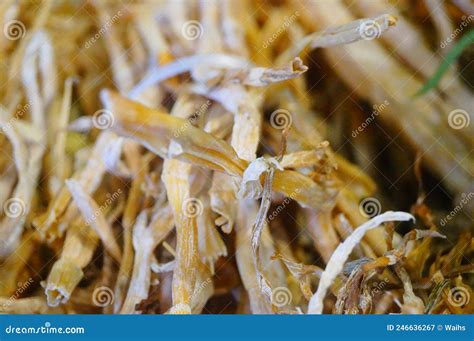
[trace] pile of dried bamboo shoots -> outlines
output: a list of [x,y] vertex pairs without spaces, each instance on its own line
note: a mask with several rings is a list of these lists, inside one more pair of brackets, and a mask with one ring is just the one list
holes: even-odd
[[453,42],[446,43],[461,22],[474,23],[473,4],[468,1],[311,0],[263,1],[238,0],[134,1],[3,0],[0,5],[0,68],[0,208],[0,313],[213,314],[304,314],[473,313],[473,168],[473,92],[454,65],[436,88],[420,97],[413,96],[433,74]]

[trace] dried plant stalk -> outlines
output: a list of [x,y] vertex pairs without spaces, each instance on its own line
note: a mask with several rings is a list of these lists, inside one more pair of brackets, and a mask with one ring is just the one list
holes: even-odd
[[78,218],[67,231],[65,240],[61,255],[58,261],[55,262],[50,272],[47,280],[45,284],[45,293],[47,297],[48,305],[54,307],[67,302],[70,298],[74,290],[84,275],[83,270],[86,265],[91,261],[99,239],[97,234],[87,225],[83,219]]

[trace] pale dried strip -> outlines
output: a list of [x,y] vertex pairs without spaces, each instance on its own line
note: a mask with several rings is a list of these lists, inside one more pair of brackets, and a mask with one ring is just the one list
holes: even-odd
[[[31,208],[31,202],[41,170],[42,160],[46,146],[45,136],[41,135],[41,140],[30,146],[26,147],[27,137],[20,134],[25,131],[20,130],[18,136],[14,127],[10,126],[5,132],[14,146],[15,154],[18,170],[18,182],[12,196],[12,200],[19,205],[20,214],[16,214],[3,220],[0,226],[0,233],[4,242],[0,250],[0,257],[10,254],[19,242],[27,215]],[[56,88],[54,81],[43,83],[40,91],[39,80],[35,77],[40,73],[44,77],[50,74],[55,75],[52,46],[47,34],[43,32],[38,32],[32,37],[31,42],[27,45],[23,63],[22,73],[23,83],[30,104],[29,109],[32,121],[31,131],[44,129],[46,125],[46,111],[51,100],[55,95]],[[5,113],[2,109],[1,114],[6,120]],[[39,58],[39,65],[34,62]],[[3,121],[2,126],[6,127]]]
[[[17,180],[16,168],[15,165],[7,164],[8,161],[7,157],[3,157],[1,162],[4,163],[4,167],[0,167],[2,176],[0,178],[0,207],[4,207],[5,202],[9,198]],[[6,136],[0,143],[1,148],[6,151],[7,147]],[[2,123],[4,121],[0,119],[0,127]]]
[[[176,261],[174,260],[164,263],[159,263],[155,260],[154,260],[151,265],[151,269],[153,272],[158,274],[163,273],[170,272],[174,271],[174,269],[176,265]],[[165,241],[163,244],[164,247],[165,243]]]
[[381,297],[376,304],[373,313],[376,314],[387,314],[390,310],[391,309],[394,302],[394,300],[398,299],[397,295],[391,291],[387,291],[383,293]]
[[272,182],[274,174],[276,168],[282,170],[278,160],[272,157],[259,157],[251,162],[244,172],[242,178],[241,184],[238,192],[237,193],[238,198],[243,199],[257,199],[261,198],[264,191],[264,186],[267,184],[265,179],[263,187],[261,183],[261,179],[263,176],[266,180],[266,175],[272,173]]
[[296,262],[296,261],[286,257],[279,253],[276,253],[272,258],[281,260],[285,265],[290,273],[297,279],[299,283],[300,289],[304,296],[309,302],[313,294],[311,287],[311,280],[313,276],[319,280],[323,272],[323,270],[317,266],[313,265],[304,265],[306,264]]
[[215,224],[221,228],[224,233],[228,234],[232,231],[235,221],[237,212],[236,201],[236,190],[237,184],[233,183],[233,178],[225,173],[214,172],[211,187],[209,191],[210,199],[210,203],[213,211],[219,214],[219,217],[215,219]]
[[234,1],[224,1],[220,3],[222,13],[221,18],[221,26],[224,44],[226,49],[230,50],[231,53],[239,54],[245,58],[249,53],[246,40],[245,38],[246,34],[245,20],[249,20],[245,9],[246,4],[238,3]]
[[136,152],[138,153],[138,148],[137,144],[132,141],[124,141],[123,137],[118,137],[114,143],[108,146],[108,148],[104,151],[103,158],[102,158],[107,172],[114,175],[118,177],[126,178],[130,178],[132,175],[130,169],[123,163],[121,159],[123,147],[124,143],[128,142],[129,145],[135,147]]
[[327,28],[322,31],[318,31],[306,36],[296,44],[291,46],[290,48],[279,56],[276,61],[277,65],[297,56],[308,47],[312,49],[319,48],[325,48],[338,45],[354,43],[355,42],[366,39],[363,33],[364,27],[367,25],[372,25],[376,28],[378,35],[381,35],[391,27],[396,25],[397,19],[389,14],[384,14],[377,17],[360,19],[338,26]]
[[[257,281],[261,291],[266,297],[267,300],[272,301],[272,297],[273,291],[270,283],[262,272],[262,264],[260,256],[260,247],[262,234],[267,222],[267,217],[269,209],[270,209],[272,192],[272,185],[275,167],[270,166],[270,168],[264,172],[267,174],[265,175],[264,186],[259,209],[252,229],[251,240],[251,244],[252,248]],[[271,235],[269,237],[271,240]]]
[[[197,277],[194,270],[200,266],[198,223],[198,217],[203,215],[204,205],[199,198],[194,197],[196,191],[193,191],[192,180],[197,174],[196,170],[191,165],[178,160],[166,159],[163,165],[162,180],[166,188],[169,202],[172,207],[177,236],[176,253],[176,265],[173,274],[172,289],[173,305],[169,312],[174,314],[191,313],[192,309],[191,305],[194,293],[196,289]],[[184,118],[189,116],[196,101],[191,99],[187,93],[183,92],[176,102],[170,115]],[[185,131],[191,128],[191,124]]]
[[226,171],[232,175],[237,175],[243,172],[247,164],[238,158],[230,146],[223,141],[214,138],[200,129],[190,126],[177,136],[173,133],[180,130],[181,126],[186,126],[187,121],[162,112],[150,109],[110,91],[102,91],[102,100],[106,108],[115,113],[115,124],[110,128],[122,135],[136,140],[153,152],[163,158],[179,156],[180,159],[188,160],[210,168],[222,171]]
[[[325,181],[324,184],[333,194],[330,200],[326,200],[323,205],[310,209],[305,209],[303,213],[317,250],[327,259],[338,245],[339,241],[330,217],[331,207],[336,206],[350,217],[354,227],[363,223],[367,220],[361,215],[358,205],[361,198],[366,197],[374,191],[375,184],[357,167],[350,164],[341,157],[327,149],[329,166],[333,163],[332,156],[336,162],[332,167],[336,168],[337,176],[344,182],[334,181]],[[295,139],[297,144],[300,148],[314,150],[319,148],[323,140],[318,132],[323,124],[316,121],[310,111],[288,93],[283,96],[280,105],[291,113],[292,129],[290,140]],[[378,230],[368,232],[367,239],[372,247],[379,255],[386,251],[379,242],[381,235]],[[374,252],[363,242],[362,244],[370,256],[375,256]],[[354,191],[358,193],[362,191],[364,195],[360,198],[354,195]],[[319,234],[323,234],[325,238],[319,238]]]
[[[23,86],[30,108],[32,123],[40,129],[44,131],[46,128],[45,111],[51,103],[56,94],[57,89],[56,80],[56,69],[54,61],[54,49],[49,35],[46,32],[40,31],[32,36],[31,40],[26,48],[21,73]],[[40,76],[41,84],[37,77]]]
[[250,309],[253,314],[268,314],[272,313],[272,307],[270,303],[263,295],[257,282],[257,274],[252,253],[252,248],[250,240],[251,232],[258,210],[256,203],[252,202],[241,201],[236,220],[236,259],[240,275],[245,288],[249,295]]
[[320,211],[308,208],[303,211],[307,224],[309,232],[313,240],[316,249],[326,263],[329,261],[332,254],[339,244],[340,242],[331,219],[332,210],[320,210]]
[[[26,31],[24,39],[19,40],[19,45],[12,53],[9,60],[9,66],[7,74],[7,78],[3,83],[7,81],[9,85],[6,89],[6,92],[4,98],[4,103],[8,106],[15,102],[22,79],[17,75],[21,75],[23,71],[23,62],[26,52],[27,47],[34,38],[33,38],[37,33],[41,32],[41,28],[45,25],[51,13],[51,10],[54,4],[54,0],[46,0],[38,6],[38,12],[35,16],[30,28]],[[52,77],[45,72],[46,79],[53,85],[55,81],[56,74]],[[47,98],[51,100],[52,96]]]
[[[334,70],[362,97],[369,99],[376,104],[388,99],[393,105],[388,106],[383,119],[397,130],[402,130],[410,143],[425,153],[425,159],[433,170],[442,175],[448,188],[454,191],[460,191],[469,186],[467,170],[472,168],[473,159],[468,157],[466,147],[460,139],[460,134],[455,134],[452,129],[448,128],[447,121],[441,120],[443,124],[434,124],[440,121],[441,115],[437,118],[432,113],[438,111],[427,98],[420,98],[410,103],[405,102],[409,98],[421,88],[422,83],[411,77],[411,74],[379,45],[373,41],[366,41],[362,47],[355,44],[332,48],[325,51],[330,61],[337,62],[338,67]],[[309,12],[317,16],[321,20],[313,21],[311,25],[330,26],[342,21],[350,20],[351,15],[339,0],[328,2],[311,2],[305,4]],[[375,82],[368,73],[371,70],[376,70],[382,67],[386,71],[378,74],[378,78]],[[417,112],[408,116],[400,113],[412,113]],[[349,69],[351,76],[347,77]],[[469,125],[465,130],[470,130]]]
[[[399,56],[413,68],[422,74],[424,78],[428,79],[432,77],[435,73],[442,60],[437,54],[431,51],[428,43],[424,38],[417,26],[411,23],[401,15],[400,11],[397,7],[385,0],[376,1],[366,0],[352,2],[351,10],[356,10],[359,15],[377,15],[388,11],[399,18],[396,29],[391,30],[382,35],[380,39],[390,46],[394,53]],[[441,79],[438,86],[451,100],[456,105],[466,110],[470,107],[469,102],[470,92],[457,78],[455,70],[451,69],[447,71],[447,75]],[[439,37],[443,40],[447,39],[451,35],[451,31],[448,35]]]
[[10,304],[10,298],[0,297],[0,314],[63,314],[65,313],[64,309],[59,307],[49,307],[44,298],[45,297],[37,296],[22,298],[13,300]]
[[[10,21],[18,18],[19,10],[19,4],[14,0],[4,0],[0,5],[0,26],[3,27]],[[6,53],[7,48],[13,43],[6,34],[0,36],[0,55],[5,58],[7,58]]]
[[[360,212],[359,204],[360,200],[373,194],[375,190],[375,183],[358,167],[351,164],[328,148],[328,156],[327,165],[335,171],[334,181],[323,181],[324,185],[334,193],[330,200],[314,210],[304,210],[307,227],[312,235],[316,247],[319,252],[327,257],[331,255],[339,241],[334,231],[335,227],[330,219],[323,219],[325,216],[324,211],[330,212],[332,206],[336,206],[350,219],[352,227],[363,224],[367,219]],[[323,122],[317,122],[311,111],[289,94],[285,93],[280,104],[282,108],[287,108],[291,114],[293,124],[290,139],[294,138],[301,149],[316,149],[323,140],[319,131],[326,131]],[[383,254],[387,249],[378,241],[383,237],[380,230],[372,230],[367,233],[366,242],[362,241],[361,246],[367,256],[374,257]],[[324,230],[325,239],[316,237]]]
[[208,113],[206,122],[203,128],[205,131],[213,135],[218,138],[226,140],[230,136],[233,124],[233,115],[220,106],[216,105],[211,107]]
[[[227,70],[220,70],[211,65],[204,64],[194,69],[191,74],[193,78],[196,82],[209,88],[217,86],[222,87],[233,84],[241,84],[246,86],[259,87],[266,87],[272,84],[290,80],[298,77],[307,71],[308,67],[304,65],[301,59],[297,57],[280,67],[254,67],[250,66],[243,68],[231,68]],[[226,105],[225,101],[221,105]],[[220,89],[212,89],[217,91]]]
[[425,307],[423,301],[419,297],[414,294],[411,280],[407,272],[403,266],[397,264],[394,268],[398,276],[402,282],[404,290],[403,297],[403,303],[401,307],[401,313],[406,314],[423,314]]
[[474,4],[469,0],[453,0],[454,3],[462,10],[466,13],[470,15],[473,15],[474,13]]
[[[120,41],[113,27],[109,29],[105,30],[104,38],[107,46],[107,50],[110,55],[112,72],[116,84],[121,92],[124,93],[133,87],[134,81],[133,73],[130,67],[128,66],[127,55],[123,50],[121,46]],[[107,27],[109,18],[106,13],[106,4],[101,1],[92,1],[97,10],[102,27]]]
[[29,153],[26,144],[16,131],[13,126],[9,126],[7,121],[8,115],[3,108],[0,108],[0,124],[6,137],[7,137],[12,146],[15,165],[18,181],[10,197],[18,204],[7,210],[15,213],[10,217],[4,213],[6,209],[2,210],[3,216],[0,225],[0,238],[3,242],[0,246],[0,257],[2,258],[7,256],[13,251],[16,246],[17,240],[20,236],[23,230],[23,225],[26,219],[25,215],[28,211],[27,200],[26,186],[29,181],[28,170],[28,161]]
[[194,90],[201,95],[206,96],[219,103],[227,110],[234,114],[234,123],[232,133],[231,144],[239,157],[247,161],[253,161],[256,156],[256,149],[259,141],[261,122],[261,115],[259,109],[263,99],[258,90],[248,91],[241,84],[230,84],[225,86],[208,89],[202,86],[194,87]]
[[[70,221],[69,219],[77,213],[77,207],[70,205],[71,201],[71,194],[65,185],[63,186],[55,198],[49,204],[46,212],[38,216],[33,220],[33,224],[42,235],[46,235],[48,240],[53,240],[60,236],[67,229],[67,225]],[[106,132],[102,132],[99,136],[96,141],[93,149],[91,153],[87,155],[87,160],[85,166],[74,173],[72,179],[77,180],[83,187],[87,193],[93,193],[99,185],[105,172],[105,166],[102,160],[102,156],[109,145],[116,142],[113,134]]]
[[348,160],[337,154],[335,154],[334,157],[337,168],[336,172],[341,179],[350,186],[351,191],[361,198],[366,197],[375,193],[377,188],[375,182],[359,167],[349,162]]
[[214,265],[217,259],[222,256],[227,256],[227,249],[214,224],[213,213],[210,207],[209,196],[200,196],[198,200],[202,203],[202,213],[197,217],[198,233],[198,252],[202,262],[208,266],[212,275],[214,272]]
[[[238,216],[247,214],[247,209],[255,205],[251,200],[259,197],[262,193],[262,187],[260,183],[260,174],[267,172],[265,179],[262,202],[253,222],[246,219],[244,224],[237,231],[237,250],[236,254],[240,273],[247,291],[251,300],[251,308],[253,313],[269,313],[271,308],[272,290],[268,277],[274,280],[284,275],[284,273],[280,263],[272,267],[264,274],[260,261],[261,253],[269,255],[274,253],[272,237],[268,235],[268,242],[260,247],[261,237],[266,221],[266,217],[271,201],[272,184],[274,180],[275,164],[262,158],[256,160],[256,154],[260,138],[261,120],[260,108],[262,100],[256,91],[248,92],[242,87],[236,85],[232,87],[223,88],[224,92],[213,98],[219,102],[228,110],[234,113],[234,124],[232,133],[231,144],[241,159],[251,162],[242,174],[242,183],[239,192],[249,199],[240,200]],[[236,91],[238,95],[233,101],[224,101],[224,93],[231,90]]]
[[[186,121],[145,107],[109,91],[103,91],[102,100],[107,108],[113,111],[116,119],[111,129],[123,136],[131,138],[141,143],[150,150],[163,158],[175,158],[214,170],[223,171],[232,176],[241,178],[249,163],[237,157],[233,148],[225,142],[214,137],[195,127],[188,127],[178,137],[173,134],[184,125],[186,125]],[[274,190],[292,197],[303,206],[317,208],[335,193],[333,188],[322,187],[303,174],[291,170],[282,171],[276,170],[274,181]],[[257,147],[254,138],[248,140],[243,138],[239,142],[243,147],[247,144]],[[253,153],[245,152],[251,157]],[[295,191],[298,187],[302,191]]]
[[133,161],[130,162],[130,166],[133,170],[134,176],[126,201],[126,203],[122,218],[123,236],[123,256],[120,265],[115,285],[114,293],[115,295],[114,308],[114,312],[119,312],[125,299],[125,296],[131,275],[133,267],[134,252],[133,247],[133,225],[140,209],[140,198],[143,193],[142,189],[147,171],[146,165],[148,161],[146,157],[142,157],[135,165]]
[[202,36],[197,41],[197,47],[193,52],[200,54],[200,53],[219,52],[223,52],[223,38],[220,29],[220,24],[219,20],[220,14],[220,6],[219,2],[211,1],[200,1],[198,5],[200,17],[199,22],[202,26]]
[[127,295],[120,313],[123,314],[133,314],[137,313],[136,309],[136,305],[147,298],[151,281],[151,273],[153,256],[153,252],[157,245],[166,237],[173,227],[173,221],[170,209],[167,206],[155,208],[155,214],[147,225],[147,212],[143,211],[138,215],[133,230],[134,264]]
[[54,124],[54,140],[50,141],[52,148],[49,154],[51,159],[51,175],[48,183],[51,196],[55,195],[61,188],[64,183],[64,181],[68,175],[66,151],[66,143],[67,133],[66,129],[68,124],[71,108],[72,91],[75,80],[74,78],[68,78],[65,82],[64,87],[64,91],[60,109],[52,124]]
[[82,279],[84,275],[83,270],[91,261],[99,240],[98,234],[87,226],[83,218],[78,218],[73,222],[66,235],[59,259],[53,265],[44,286],[48,304],[49,306],[54,307],[67,302],[70,298],[75,288]]
[[235,75],[231,73],[227,76],[230,82],[235,82],[238,80],[243,84],[247,86],[263,87],[275,83],[284,81],[298,77],[307,71],[308,67],[304,65],[300,58],[296,57],[285,66],[280,67],[268,68],[261,67],[251,68],[236,73]]
[[432,20],[438,34],[438,38],[442,40],[448,38],[452,33],[454,28],[446,11],[445,5],[446,6],[445,2],[438,0],[424,0],[424,4],[425,4],[428,10]]
[[326,152],[325,148],[329,146],[329,142],[325,141],[321,144],[321,148],[313,150],[307,151],[300,151],[284,155],[280,163],[281,167],[286,168],[290,168],[297,169],[302,168],[313,167],[317,166]]
[[357,228],[354,231],[345,241],[338,246],[332,255],[321,277],[318,289],[311,299],[308,308],[308,314],[321,314],[323,310],[323,301],[327,291],[342,270],[351,252],[364,236],[367,231],[378,227],[385,222],[394,221],[405,221],[414,220],[414,217],[407,213],[403,212],[393,212],[389,211],[373,218]]
[[173,52],[177,54],[182,54],[182,53],[195,50],[196,39],[194,40],[189,40],[183,33],[186,27],[186,23],[188,23],[195,18],[194,14],[197,9],[197,2],[187,3],[187,7],[184,2],[168,1],[161,6],[159,14],[166,13],[167,23],[160,28],[166,33],[171,42],[170,47]]
[[218,54],[214,53],[212,54],[196,55],[185,57],[164,65],[151,68],[139,83],[128,93],[128,97],[134,99],[138,98],[142,92],[146,90],[150,87],[163,81],[186,72],[190,72],[195,68],[204,64],[209,66],[223,68],[244,68],[248,66],[248,61],[237,57],[225,54]]
[[[127,51],[122,45],[119,38],[119,35],[113,26],[105,31],[105,41],[111,62],[112,71],[117,88],[119,89],[121,93],[127,93],[133,86],[135,77],[134,76],[135,71],[129,60]],[[138,100],[149,105],[155,106],[159,103],[160,93],[154,89],[149,89],[136,98]],[[103,3],[96,1],[94,3],[98,10],[99,16],[102,23],[103,27],[107,27],[108,21],[107,23],[108,18],[106,14],[106,9]],[[127,148],[130,152],[138,154],[138,145],[130,141],[126,141]],[[117,153],[116,157],[117,163],[122,151],[121,143],[117,143],[112,145]],[[143,52],[143,49],[137,38],[132,41],[132,47]],[[125,171],[119,171],[118,173],[125,177],[129,174]],[[113,112],[111,112],[112,117],[107,117],[111,120],[113,120]],[[122,14],[122,9],[117,12]]]
[[191,312],[194,314],[201,314],[205,306],[208,301],[215,293],[214,289],[214,285],[212,280],[212,276],[213,272],[206,266],[201,263],[198,266],[196,270],[196,283],[193,294],[191,298]]
[[195,202],[190,193],[190,178],[192,166],[177,160],[169,159],[164,162],[162,175],[162,179],[167,190],[168,199],[173,210],[174,219],[176,227],[177,239],[177,251],[175,271],[173,273],[173,306],[169,313],[178,314],[187,314],[191,313],[191,299],[196,282],[196,275],[194,271],[199,261],[198,256],[198,239],[196,218],[202,209],[199,204],[199,201]]
[[138,5],[135,9],[136,15],[136,25],[152,57],[153,57],[160,63],[172,57],[169,49],[169,47],[154,17],[153,6],[147,3]]
[[34,239],[33,233],[29,232],[24,234],[18,246],[13,253],[3,260],[0,266],[0,296],[9,296],[15,293],[18,287],[18,283],[21,275],[27,273],[26,268],[28,264],[24,261],[30,259],[36,249],[36,243]]
[[155,247],[155,238],[153,229],[149,226],[147,226],[147,211],[142,211],[138,216],[133,227],[133,239],[134,257],[133,272],[131,276],[130,283],[126,297],[120,311],[121,314],[137,314],[136,305],[148,297],[148,290],[150,285],[152,254]]
[[74,201],[81,213],[87,225],[91,227],[97,233],[105,248],[113,257],[120,264],[122,256],[120,248],[117,243],[111,226],[106,219],[98,205],[84,189],[80,183],[76,180],[71,179],[66,181],[66,185],[71,194]]
[[[363,224],[367,221],[367,217],[361,213],[360,204],[361,198],[357,197],[349,188],[343,187],[337,199],[337,208],[341,210],[349,221],[351,226],[358,226]],[[368,232],[361,244],[361,247],[367,256],[372,257],[376,257],[376,255],[381,255],[387,251],[386,245],[384,243],[380,243],[380,240],[383,239],[384,235],[382,230],[373,230]]]

